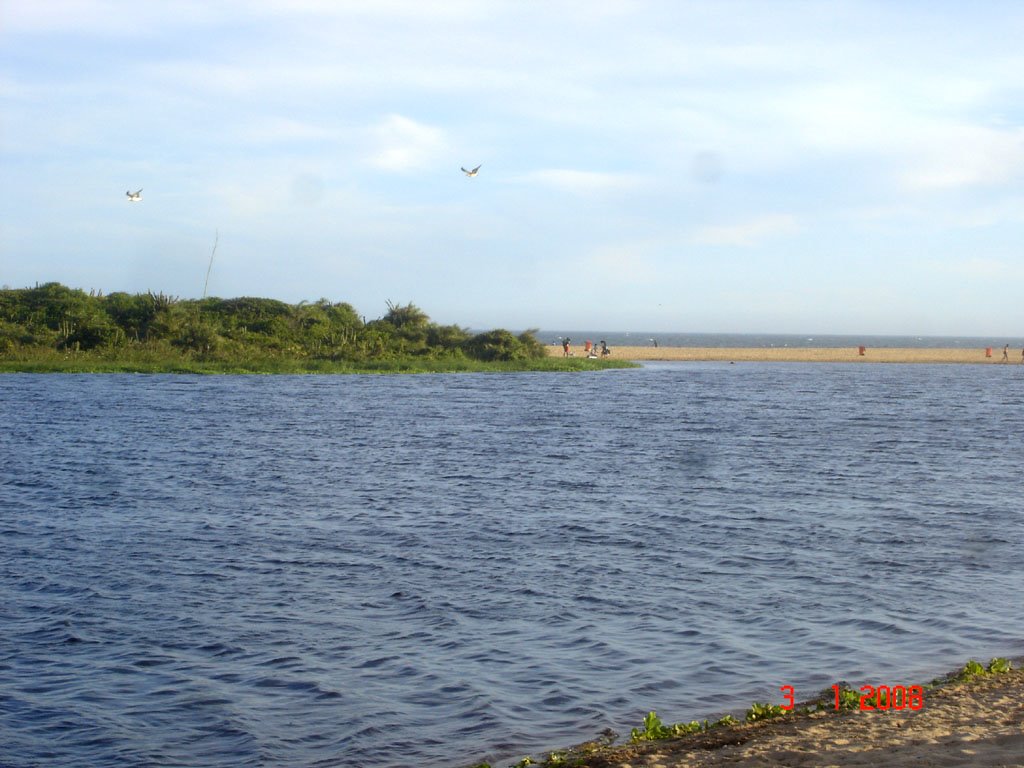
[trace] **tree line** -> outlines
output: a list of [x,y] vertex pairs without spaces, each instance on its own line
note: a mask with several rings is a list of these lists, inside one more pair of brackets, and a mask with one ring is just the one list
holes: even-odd
[[315,360],[367,362],[410,357],[461,357],[483,361],[512,361],[544,358],[545,350],[532,331],[517,334],[501,329],[474,334],[460,326],[435,324],[423,310],[411,303],[401,305],[388,302],[385,316],[366,322],[349,303],[326,300],[290,304],[272,299],[254,297],[186,299],[150,292],[140,294],[87,292],[52,282],[29,288],[0,290],[0,356],[40,350],[82,351],[147,349],[201,360],[233,360],[252,356]]

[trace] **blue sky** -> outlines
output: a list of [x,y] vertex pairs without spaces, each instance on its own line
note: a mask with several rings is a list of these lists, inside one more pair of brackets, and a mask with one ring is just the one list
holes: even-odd
[[[178,0],[2,0],[0,15],[0,284],[17,288],[55,280],[77,288],[201,296],[215,236],[219,234],[208,294],[349,302],[368,319],[385,314],[387,301],[417,304],[437,322],[466,326],[700,332],[1024,335],[1024,2],[684,0]],[[143,202],[129,203],[124,192],[142,187]],[[479,164],[482,171],[471,180],[458,169]]]

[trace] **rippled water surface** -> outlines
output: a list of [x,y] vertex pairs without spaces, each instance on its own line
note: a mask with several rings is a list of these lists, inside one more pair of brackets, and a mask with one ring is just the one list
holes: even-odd
[[809,695],[839,679],[874,684],[917,682],[977,656],[1024,654],[1022,463],[1024,456],[1024,366],[779,365],[657,364],[643,369],[580,374],[267,377],[0,375],[0,764],[14,766],[459,766],[486,759],[497,762],[591,738],[607,726],[625,734],[652,708],[673,721],[739,711],[755,698],[779,700],[780,684]]

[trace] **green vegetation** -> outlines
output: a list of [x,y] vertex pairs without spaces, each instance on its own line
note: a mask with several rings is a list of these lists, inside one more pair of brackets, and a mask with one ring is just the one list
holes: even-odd
[[775,705],[768,703],[763,704],[754,702],[746,714],[745,718],[747,722],[755,722],[780,716],[785,715],[786,711],[779,705]]
[[1012,669],[1012,662],[1006,658],[996,657],[991,660],[987,670],[991,674],[1004,674],[1010,672]]
[[656,712],[651,711],[644,719],[642,728],[632,728],[630,737],[633,742],[658,740],[700,732],[702,728],[700,722],[694,721],[689,723],[663,724]]
[[997,657],[990,660],[989,666],[985,667],[973,659],[968,661],[963,668],[948,678],[948,682],[964,682],[978,677],[982,677],[997,674],[1003,674],[1012,670],[1012,662],[1005,658]]
[[702,723],[695,720],[688,723],[663,724],[656,712],[651,711],[644,719],[642,728],[632,728],[631,733],[631,742],[651,741],[671,738],[706,732],[719,728],[735,725],[740,722],[728,714],[713,722],[706,719]]
[[629,363],[549,357],[532,330],[517,335],[501,329],[474,334],[458,326],[436,324],[417,306],[388,303],[384,317],[367,322],[348,303],[334,303],[325,299],[291,305],[273,299],[251,298],[184,300],[162,294],[88,293],[53,282],[31,288],[0,290],[0,371],[45,372],[338,373],[363,372],[434,372],[536,370],[582,370],[625,366]]
[[[840,688],[838,693],[839,705],[839,709],[844,710],[859,710],[861,701],[861,693],[844,684]],[[822,700],[818,705],[818,710],[823,710],[834,709],[834,691],[830,688],[822,692]]]

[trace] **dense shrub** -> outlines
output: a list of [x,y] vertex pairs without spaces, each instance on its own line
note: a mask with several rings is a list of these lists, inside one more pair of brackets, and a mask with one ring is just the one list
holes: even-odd
[[517,337],[509,331],[501,329],[497,329],[475,335],[465,343],[466,353],[473,358],[485,361],[503,361],[526,360],[544,356],[545,352],[543,346],[528,332]]
[[544,357],[546,351],[530,330],[517,336],[502,329],[474,335],[459,326],[432,323],[428,315],[415,305],[388,302],[385,317],[365,323],[350,304],[325,300],[294,305],[271,299],[251,297],[182,300],[159,293],[133,294],[117,292],[105,297],[50,282],[33,288],[0,290],[0,354],[12,354],[14,350],[37,348],[70,352],[129,346],[137,352],[176,350],[193,358],[290,359],[367,362],[416,357],[425,359],[470,358],[485,361],[527,360]]

